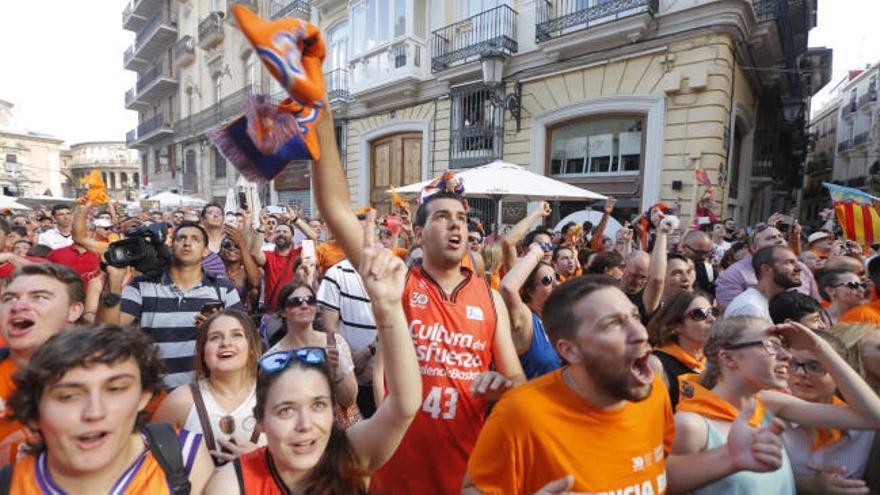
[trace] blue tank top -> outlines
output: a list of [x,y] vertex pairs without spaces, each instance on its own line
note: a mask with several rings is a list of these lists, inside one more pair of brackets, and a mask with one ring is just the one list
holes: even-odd
[[[723,478],[692,492],[692,495],[715,495],[719,494],[732,495],[748,495],[755,494],[778,495],[796,495],[795,479],[790,461],[784,447],[782,451],[782,465],[776,471],[761,473],[746,471],[741,471]],[[726,445],[727,439],[707,420],[708,435],[706,451]],[[761,425],[766,426],[771,421],[773,416],[767,413]]]
[[527,351],[518,356],[527,379],[532,379],[557,369],[561,366],[561,362],[555,349],[544,331],[542,322],[539,316],[533,312],[532,317],[533,334],[530,347]]

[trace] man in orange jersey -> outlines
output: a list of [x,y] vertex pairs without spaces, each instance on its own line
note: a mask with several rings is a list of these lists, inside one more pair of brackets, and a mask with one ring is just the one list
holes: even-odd
[[[156,425],[143,429],[143,413],[148,403],[163,387],[158,350],[148,335],[135,328],[108,326],[80,328],[54,336],[40,347],[16,377],[16,391],[10,401],[15,420],[35,425],[40,432],[40,442],[34,445],[34,451],[11,466],[11,475],[0,479],[11,479],[9,493],[26,495],[69,493],[73,494],[124,493],[163,495],[183,492],[188,485],[189,493],[200,494],[213,470],[213,464],[199,434],[181,430],[177,433],[168,425]],[[168,464],[167,468],[156,459],[158,451]]]
[[[467,211],[461,197],[440,188],[438,192],[424,199],[415,218],[415,241],[423,250],[422,264],[409,270],[404,297],[404,309],[419,361],[423,389],[422,406],[393,457],[372,477],[370,490],[377,493],[408,494],[449,494],[460,490],[468,458],[485,419],[490,401],[497,399],[506,389],[525,380],[512,340],[508,318],[503,301],[473,269],[461,265],[467,249]],[[340,163],[329,109],[317,126],[321,157],[313,169],[313,185],[317,202],[328,228],[333,232],[352,264],[359,266],[363,250],[362,230],[350,206],[347,182]]]
[[555,289],[544,305],[544,323],[549,337],[567,365],[507,393],[496,406],[481,433],[469,461],[462,494],[518,494],[578,492],[659,494],[688,491],[740,470],[776,470],[782,463],[781,443],[776,429],[752,429],[742,415],[731,429],[727,446],[692,456],[669,456],[675,430],[670,400],[647,341],[647,333],[636,308],[611,277],[589,275],[567,282]]
[[24,425],[11,419],[6,403],[14,391],[12,376],[15,371],[27,365],[33,353],[52,336],[61,332],[75,324],[82,316],[85,297],[82,280],[77,272],[63,265],[43,263],[25,265],[20,268],[0,298],[0,331],[7,345],[0,361],[0,465],[10,464],[20,455],[19,451],[30,434]]

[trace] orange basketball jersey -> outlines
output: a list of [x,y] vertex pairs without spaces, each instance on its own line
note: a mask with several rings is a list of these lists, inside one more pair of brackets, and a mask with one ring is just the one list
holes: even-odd
[[[172,495],[165,473],[149,449],[145,448],[144,452],[119,476],[109,493],[114,494],[163,495]],[[47,453],[43,452],[36,456],[29,455],[14,464],[10,493],[20,495],[40,495],[47,494],[60,495],[66,493],[52,478],[47,465]],[[202,435],[184,430],[180,430],[178,436],[186,472],[189,476],[202,438]]]
[[471,270],[462,267],[464,279],[449,295],[419,267],[411,269],[407,277],[403,304],[419,363],[423,387],[423,404],[393,457],[372,478],[371,491],[377,493],[406,494],[443,494],[460,492],[468,458],[485,419],[488,402],[471,398],[470,387],[476,376],[490,369],[496,322],[496,314],[491,292],[485,280],[475,276]]

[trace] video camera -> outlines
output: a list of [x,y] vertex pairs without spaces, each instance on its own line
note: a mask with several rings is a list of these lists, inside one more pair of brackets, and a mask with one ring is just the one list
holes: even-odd
[[105,260],[108,265],[121,268],[130,266],[139,272],[148,275],[156,275],[165,270],[171,263],[172,256],[165,243],[167,235],[167,225],[163,222],[158,222],[148,225],[141,225],[129,228],[124,231],[124,239],[111,243],[108,247],[104,255]]

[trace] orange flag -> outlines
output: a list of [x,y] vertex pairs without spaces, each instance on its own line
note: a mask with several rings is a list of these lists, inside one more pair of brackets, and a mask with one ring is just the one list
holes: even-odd
[[106,190],[106,186],[100,174],[99,170],[95,169],[90,172],[90,174],[79,181],[80,183],[89,186],[83,201],[94,205],[99,205],[108,203],[110,198]]
[[410,212],[410,206],[409,202],[400,197],[396,190],[395,185],[390,186],[392,198],[394,205],[404,210],[408,213]]

